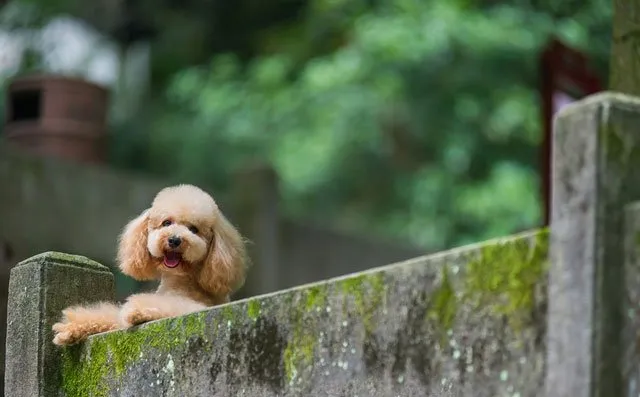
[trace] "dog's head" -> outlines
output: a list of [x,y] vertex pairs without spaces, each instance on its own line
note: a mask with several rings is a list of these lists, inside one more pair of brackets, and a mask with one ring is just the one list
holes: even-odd
[[170,276],[187,276],[195,278],[200,286],[213,295],[225,297],[243,284],[246,261],[245,248],[241,236],[220,211],[212,197],[202,190],[192,185],[181,185],[166,188],[159,192],[153,201],[152,206],[126,226],[120,238],[118,253],[118,259],[122,272],[138,280],[154,279],[163,275]]

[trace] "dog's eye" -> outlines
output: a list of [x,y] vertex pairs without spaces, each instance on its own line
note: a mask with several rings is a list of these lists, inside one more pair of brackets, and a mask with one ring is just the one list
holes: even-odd
[[199,232],[198,228],[194,226],[190,226],[189,229],[193,234],[197,234]]
[[161,225],[162,226],[164,227],[169,226],[172,224],[172,221],[167,219],[168,220],[164,220]]

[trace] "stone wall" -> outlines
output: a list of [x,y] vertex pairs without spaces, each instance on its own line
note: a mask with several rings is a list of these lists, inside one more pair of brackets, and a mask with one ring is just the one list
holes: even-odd
[[[30,322],[42,325],[41,346],[33,345],[28,350],[48,352],[46,366],[60,371],[35,380],[39,389],[57,391],[63,396],[274,396],[392,396],[440,397],[451,396],[490,397],[505,395],[527,397],[538,395],[544,378],[546,281],[548,235],[544,230],[411,260],[373,270],[237,302],[182,317],[157,321],[128,330],[95,335],[85,343],[71,348],[52,348],[50,327],[56,316],[28,317],[20,327],[30,329]],[[69,271],[60,254],[46,254],[17,266],[12,291],[42,291],[40,305],[59,308],[80,297],[71,295],[78,288],[57,282],[56,272]],[[10,368],[7,383],[28,372],[32,359]],[[35,281],[28,274],[44,268],[49,281]],[[22,331],[10,334],[9,346],[21,346]],[[31,298],[15,299],[13,307],[35,304]],[[97,298],[85,293],[82,300],[104,299],[104,291]],[[93,265],[85,271],[103,277]],[[33,383],[20,377],[21,387]],[[92,283],[86,274],[75,277]],[[19,357],[33,356],[24,352]]]

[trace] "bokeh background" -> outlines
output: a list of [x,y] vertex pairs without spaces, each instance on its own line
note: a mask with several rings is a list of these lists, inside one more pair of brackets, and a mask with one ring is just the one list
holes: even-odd
[[173,177],[225,191],[235,170],[251,162],[271,165],[278,174],[283,211],[292,216],[355,233],[406,242],[431,251],[487,239],[540,225],[539,164],[542,118],[540,109],[538,60],[542,47],[554,36],[589,55],[595,69],[606,83],[611,31],[611,1],[601,0],[387,0],[184,0],[98,0],[11,0],[0,9],[0,84],[17,75],[40,70],[81,77],[107,86],[112,91],[109,119],[108,165],[133,172]]

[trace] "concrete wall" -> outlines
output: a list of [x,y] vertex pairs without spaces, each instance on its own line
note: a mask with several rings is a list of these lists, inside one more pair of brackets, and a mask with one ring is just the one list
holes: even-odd
[[[162,188],[179,181],[160,180],[127,174],[103,167],[82,165],[57,160],[37,158],[25,154],[0,141],[0,243],[4,247],[0,261],[0,302],[6,302],[8,272],[10,267],[19,261],[45,251],[60,251],[90,257],[110,267],[114,266],[116,239],[124,225],[149,205],[155,194]],[[238,174],[235,191],[214,195],[225,213],[253,243],[249,245],[254,262],[245,287],[236,297],[245,297],[345,274],[416,256],[423,251],[380,242],[369,242],[360,238],[334,232],[325,228],[307,226],[284,218],[279,212],[278,205],[277,182],[261,168]],[[116,272],[117,297],[122,298],[137,289],[154,287],[154,283],[142,284],[134,282]],[[4,324],[4,315],[0,311],[0,321]]]
[[280,287],[285,288],[360,271],[424,255],[425,251],[413,247],[396,244],[381,240],[377,241],[363,238],[292,220],[284,220],[281,225],[282,241],[281,262],[283,266],[280,276]]
[[[24,322],[11,326],[8,355],[16,364],[10,367],[7,383],[15,397],[33,397],[23,390],[48,390],[62,397],[82,396],[251,397],[301,396],[310,397],[366,396],[451,397],[539,396],[545,369],[545,333],[547,232],[535,232],[425,257],[365,272],[233,303],[184,316],[152,322],[127,331],[117,331],[94,336],[74,347],[56,348],[50,342],[54,311],[37,311],[37,307],[62,308],[80,298],[76,287],[60,281],[67,277],[105,285],[104,276],[96,266],[74,266],[75,277],[69,277],[70,266],[62,260],[86,263],[87,259],[48,254],[26,261],[12,273],[10,319],[25,311]],[[39,345],[26,343],[23,330],[42,327]],[[85,291],[83,300],[102,300],[106,291]],[[38,305],[20,292],[40,290]],[[43,377],[34,368],[40,359],[51,372]],[[46,278],[34,279],[28,274],[45,268]]]

